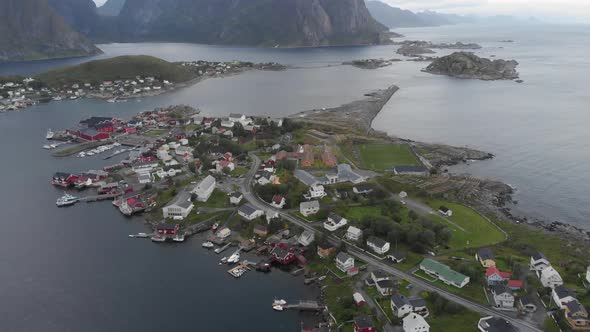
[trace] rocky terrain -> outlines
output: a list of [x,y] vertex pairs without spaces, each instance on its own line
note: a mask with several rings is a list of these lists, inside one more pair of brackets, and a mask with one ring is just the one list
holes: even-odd
[[423,71],[434,74],[451,76],[452,77],[467,79],[494,80],[509,80],[516,79],[520,76],[516,70],[518,62],[513,60],[508,61],[499,59],[493,61],[488,59],[479,57],[473,53],[465,52],[455,52],[453,54],[436,59],[426,68]]
[[431,54],[436,53],[432,50],[421,46],[413,45],[402,45],[397,51],[397,53],[404,56],[413,57],[419,56],[425,54]]
[[395,62],[398,62],[402,60],[400,59],[391,59],[387,60],[381,59],[361,59],[359,60],[355,60],[348,62],[343,62],[343,65],[349,65],[362,69],[376,69],[386,67],[391,65]]
[[46,0],[1,0],[0,5],[0,61],[16,61],[92,55],[102,52],[82,35],[72,29],[70,25],[49,6]]
[[414,41],[408,40],[397,42],[392,43],[395,45],[406,46],[418,47],[428,49],[449,49],[470,50],[481,49],[480,45],[476,43],[464,43],[460,42],[452,43],[433,43],[429,41],[425,41],[415,40]]

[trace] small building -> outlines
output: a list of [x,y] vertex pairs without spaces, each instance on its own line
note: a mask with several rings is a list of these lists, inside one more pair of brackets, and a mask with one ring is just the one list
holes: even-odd
[[275,195],[272,197],[271,204],[272,206],[276,208],[282,209],[286,203],[286,202],[285,198],[281,195]]
[[303,246],[309,246],[315,239],[315,232],[308,230],[304,230],[298,239],[298,242]]
[[462,288],[469,283],[470,279],[469,277],[462,274],[453,270],[448,266],[430,258],[425,258],[420,264],[420,269],[429,275],[435,277],[444,283],[448,285],[454,286],[458,288]]
[[518,330],[511,324],[507,320],[496,317],[491,316],[485,317],[480,319],[478,323],[478,330],[481,332],[517,332]]
[[373,192],[374,188],[371,186],[367,184],[363,184],[353,187],[353,191],[355,194],[359,194],[364,195]]
[[254,225],[253,233],[256,235],[258,235],[260,237],[266,237],[268,234],[268,228],[264,225],[263,225],[258,224]]
[[399,318],[402,318],[409,314],[413,312],[413,308],[408,299],[404,295],[398,294],[396,294],[391,297],[391,299],[390,303],[392,311],[395,316]]
[[243,194],[239,192],[235,192],[231,194],[230,195],[230,204],[234,205],[238,205],[242,200],[243,198]]
[[505,286],[501,284],[497,284],[499,285],[494,285],[491,289],[491,294],[492,292],[494,302],[497,308],[503,308],[505,309],[514,307],[514,303],[515,299],[511,291]]
[[396,166],[392,169],[394,174],[397,175],[402,175],[421,176],[428,176],[429,174],[429,169],[423,166],[414,166],[410,165],[408,166]]
[[388,260],[389,259],[394,263],[398,264],[402,262],[406,259],[407,255],[405,252],[399,251],[394,251],[394,252],[387,255]]
[[224,227],[220,229],[216,232],[215,236],[221,239],[225,239],[227,238],[231,235],[231,231],[229,228],[225,227]]
[[96,141],[108,139],[110,136],[108,132],[103,132],[96,130],[98,129],[90,128],[85,128],[78,131],[78,136],[83,139],[90,141]]
[[498,269],[494,266],[488,267],[486,270],[486,281],[489,287],[490,286],[501,284],[504,284],[510,279],[511,273],[507,272],[503,272]]
[[171,236],[175,235],[179,232],[180,226],[177,224],[159,223],[156,228],[156,233],[163,236]]
[[539,272],[547,267],[551,266],[551,264],[547,257],[542,253],[540,252],[536,252],[531,255],[530,264],[530,270],[534,271]]
[[207,202],[210,197],[214,191],[216,187],[216,180],[213,176],[209,175],[204,179],[193,189],[191,193],[197,195],[197,201],[202,202]]
[[374,252],[379,255],[383,255],[387,253],[390,249],[390,243],[379,238],[372,236],[367,239],[366,243],[369,248]]
[[137,173],[137,176],[139,184],[148,184],[152,182],[152,178],[150,174],[148,173]]
[[270,254],[272,260],[281,264],[286,265],[291,263],[296,260],[296,255],[287,248],[281,245],[277,245],[271,250]]
[[358,316],[354,318],[353,326],[354,328],[354,332],[375,332],[377,331],[372,320],[369,316],[363,315],[362,316]]
[[403,332],[430,332],[430,326],[422,316],[415,313],[411,313],[403,319]]
[[354,258],[346,253],[344,252],[339,252],[335,259],[336,265],[336,266],[339,270],[345,273],[347,273],[350,268],[354,267]]
[[319,201],[310,201],[308,202],[301,202],[300,205],[300,212],[303,216],[307,217],[314,214],[318,213],[320,209],[320,206]]
[[352,170],[351,166],[347,164],[339,164],[337,167],[337,178],[338,182],[350,182],[354,184],[358,184],[366,181],[366,177],[363,176]]
[[445,206],[440,206],[438,212],[442,215],[447,217],[451,217],[453,215],[453,211],[447,207]]
[[530,296],[526,295],[519,297],[518,304],[518,308],[522,311],[528,312],[531,313],[535,312],[537,309],[537,305],[533,303],[533,302]]
[[185,219],[189,214],[192,210],[194,206],[191,201],[191,197],[190,193],[185,192],[181,192],[167,205],[163,209],[163,214],[164,218],[171,218],[181,220]]
[[320,184],[314,184],[310,186],[309,193],[309,198],[312,199],[318,198],[320,199],[326,196],[328,194],[326,194],[324,186]]
[[566,304],[568,303],[576,300],[576,295],[568,288],[562,285],[559,285],[552,289],[552,291],[551,296],[553,301],[560,309],[564,309]]
[[363,296],[359,292],[355,292],[353,295],[353,299],[357,307],[363,306],[366,302],[366,301]]
[[238,214],[243,218],[249,221],[251,221],[264,215],[264,211],[258,209],[249,203],[247,203],[238,208]]
[[357,241],[361,238],[362,234],[362,230],[358,228],[353,226],[349,226],[348,230],[347,228],[346,238],[349,240],[353,241]]
[[509,280],[507,284],[507,287],[513,291],[517,291],[521,290],[524,286],[524,282],[521,280]]
[[483,267],[488,268],[496,265],[495,260],[495,258],[491,249],[487,248],[480,248],[477,252],[475,256],[476,259]]
[[336,248],[330,245],[318,245],[317,248],[317,255],[321,258],[327,258],[331,256],[335,253],[336,249]]
[[564,311],[566,320],[569,326],[575,331],[586,330],[584,331],[590,330],[590,321],[588,313],[584,306],[577,300],[569,302],[565,305]]
[[329,213],[327,220],[323,223],[324,228],[328,230],[329,231],[333,232],[346,225],[347,223],[347,219],[333,213]]
[[410,305],[411,305],[413,309],[413,312],[418,314],[426,318],[427,317],[429,316],[429,311],[426,305],[426,301],[423,298],[419,297],[409,298]]
[[537,271],[538,276],[541,282],[541,283],[544,287],[555,288],[556,286],[563,285],[563,280],[559,273],[551,266],[549,266],[540,271]]

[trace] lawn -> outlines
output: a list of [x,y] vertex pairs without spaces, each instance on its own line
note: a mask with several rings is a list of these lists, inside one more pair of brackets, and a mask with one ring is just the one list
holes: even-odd
[[426,203],[436,211],[442,204],[453,211],[453,216],[447,219],[464,229],[462,230],[445,220],[446,219],[437,215],[430,216],[434,220],[446,224],[453,232],[450,245],[453,250],[457,250],[474,247],[480,247],[495,244],[505,240],[504,234],[494,225],[474,210],[470,208],[460,204],[437,200],[431,200]]
[[438,280],[434,282],[430,281],[435,279],[431,276],[420,270],[418,270],[413,274],[424,280],[430,282],[440,288],[448,291],[455,294],[472,300],[485,305],[489,304],[483,289],[479,284],[469,283],[462,288],[458,288],[444,283]]
[[207,201],[208,202],[200,202],[196,201],[194,202],[195,208],[201,207],[216,208],[226,208],[231,207],[227,194],[218,189],[215,189]]
[[404,166],[421,165],[420,163],[407,144],[365,144],[357,146],[363,168],[371,169],[377,171],[383,171],[388,170],[395,166]]
[[460,312],[456,314],[444,314],[436,315],[433,313],[427,318],[427,322],[428,322],[433,332],[440,331],[467,332],[471,332],[475,330],[474,327],[476,327],[480,318],[480,315],[472,311],[465,309]]

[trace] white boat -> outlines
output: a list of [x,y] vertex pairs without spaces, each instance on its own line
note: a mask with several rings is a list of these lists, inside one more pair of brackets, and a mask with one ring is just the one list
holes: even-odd
[[156,242],[165,242],[166,240],[166,238],[162,236],[158,235],[156,235],[151,237],[151,241]]
[[66,193],[56,201],[56,205],[59,207],[63,207],[72,205],[78,202],[79,200],[80,199],[72,195]]
[[276,311],[282,311],[285,309],[280,305],[273,305],[272,308]]
[[273,307],[274,305],[278,305],[282,306],[287,304],[288,303],[284,300],[282,299],[278,300],[276,298],[273,302]]
[[91,151],[90,151],[85,154],[88,156],[92,156],[95,154]]
[[51,144],[50,146],[52,149],[57,148],[58,145],[56,144]]
[[225,264],[228,262],[228,258],[227,257],[223,257],[220,261],[220,263]]
[[148,234],[142,232],[137,234],[136,233],[135,237],[140,238],[147,238],[148,236]]
[[233,264],[239,262],[240,256],[239,251],[237,251],[228,258],[227,263]]
[[49,145],[44,145],[43,148],[46,149],[51,149],[51,146]]
[[76,100],[78,97],[76,96],[72,96],[68,99],[72,100]]
[[115,103],[117,100],[117,98],[111,98],[113,99],[108,99],[107,102],[111,103]]
[[115,142],[114,144],[113,142],[113,146],[121,146],[121,143]]
[[84,152],[80,152],[77,156],[78,158],[82,158],[86,156],[86,153]]
[[214,223],[212,226],[212,230],[215,231],[216,231],[219,226],[219,224],[218,223]]
[[176,234],[178,235],[174,236],[173,241],[176,242],[184,242],[185,240],[185,236],[183,235]]
[[53,101],[61,101],[62,99],[62,97],[58,96],[57,96],[53,98]]
[[202,247],[209,249],[213,248],[214,246],[214,244],[212,242],[208,241],[206,243],[205,241],[202,245]]
[[54,135],[54,133],[50,128],[47,132],[46,137],[47,140],[49,140],[53,139]]

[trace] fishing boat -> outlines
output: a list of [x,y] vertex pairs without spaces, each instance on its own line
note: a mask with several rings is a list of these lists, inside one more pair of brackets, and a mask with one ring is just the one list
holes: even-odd
[[288,303],[284,300],[282,299],[278,300],[276,298],[273,302],[273,307],[274,305],[278,305],[282,306],[287,304]]
[[223,257],[220,261],[221,264],[226,264],[228,262],[228,258],[227,257]]
[[273,310],[278,311],[282,311],[284,310],[283,306],[279,305],[274,305],[272,306]]
[[59,207],[71,206],[79,201],[79,198],[69,194],[65,193],[64,196],[61,197],[57,199],[56,204]]
[[218,223],[214,223],[212,226],[212,230],[215,231],[216,231],[219,226],[219,224]]
[[161,243],[166,241],[166,238],[162,236],[158,235],[156,235],[151,237],[151,241]]
[[55,133],[50,129],[47,131],[46,138],[48,140],[50,140],[54,138]]
[[43,148],[46,149],[51,149],[50,145],[44,145]]
[[212,242],[208,241],[206,243],[205,241],[202,245],[202,247],[209,249],[213,248],[214,246],[214,244]]

